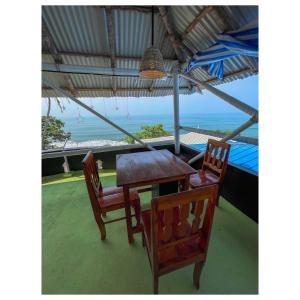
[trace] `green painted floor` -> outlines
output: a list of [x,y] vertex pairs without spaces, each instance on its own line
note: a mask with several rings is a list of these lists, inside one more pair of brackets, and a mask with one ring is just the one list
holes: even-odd
[[[152,277],[146,250],[142,247],[140,235],[135,235],[135,244],[129,245],[127,241],[125,220],[107,225],[107,240],[102,242],[92,212],[84,180],[81,172],[76,172],[69,175],[61,175],[43,178],[42,195],[42,294],[152,294]],[[231,205],[226,200],[220,199],[220,206],[216,211],[207,260],[201,276],[199,290],[193,289],[192,278],[193,267],[189,266],[161,277],[159,283],[159,294],[258,294],[258,225]],[[114,170],[102,172],[101,179],[104,186],[109,186],[115,184],[115,175]],[[150,200],[150,192],[142,195],[142,206],[146,208]],[[120,211],[108,215],[107,219],[125,213]]]

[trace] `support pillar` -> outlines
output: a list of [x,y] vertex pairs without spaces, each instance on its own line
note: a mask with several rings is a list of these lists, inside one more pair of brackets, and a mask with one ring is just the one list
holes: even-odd
[[174,128],[175,148],[175,154],[180,154],[180,138],[179,131],[180,133],[179,118],[179,79],[178,70],[177,66],[175,70],[174,68],[173,79],[173,97],[174,117]]
[[70,171],[70,169],[67,157],[68,156],[64,156],[64,162],[63,166],[64,170],[64,173],[69,173]]

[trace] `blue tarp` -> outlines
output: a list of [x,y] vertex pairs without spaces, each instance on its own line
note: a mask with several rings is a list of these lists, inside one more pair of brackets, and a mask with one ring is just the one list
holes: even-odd
[[258,24],[257,19],[243,27],[238,30],[232,31],[218,35],[217,41],[214,45],[207,49],[202,51],[198,51],[191,60],[186,70],[187,73],[193,69],[198,67],[202,67],[207,68],[208,72],[211,76],[216,76],[220,79],[222,79],[224,74],[224,69],[223,60],[236,56],[243,55],[255,57],[258,57]]
[[[229,157],[229,163],[231,163],[235,165],[244,169],[249,170],[255,173],[256,174],[258,174],[258,146],[256,145],[249,144],[237,142],[227,142],[232,145],[231,146]],[[204,151],[206,150],[206,144],[192,144],[188,146],[190,146],[196,148],[197,150]]]

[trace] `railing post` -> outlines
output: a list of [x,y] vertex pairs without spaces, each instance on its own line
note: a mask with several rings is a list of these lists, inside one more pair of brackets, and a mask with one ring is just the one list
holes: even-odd
[[64,165],[63,163],[64,171],[65,173],[69,173],[70,171],[70,169],[68,161],[67,156],[64,156]]
[[174,68],[173,77],[173,98],[174,118],[174,128],[175,148],[175,154],[179,154],[180,152],[180,138],[179,131],[180,133],[179,118],[179,82],[178,67],[176,67]]
[[[70,169],[67,156],[64,156],[64,171],[65,173],[69,173],[70,171]],[[65,140],[63,147],[63,151],[64,150],[68,141],[70,137],[70,136],[69,134]]]

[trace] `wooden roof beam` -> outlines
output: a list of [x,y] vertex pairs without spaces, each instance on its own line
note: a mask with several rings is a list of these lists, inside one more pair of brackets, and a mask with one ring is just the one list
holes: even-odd
[[180,63],[184,63],[186,60],[186,58],[184,54],[181,49],[181,45],[182,43],[176,38],[175,33],[173,27],[170,22],[167,9],[165,6],[159,6],[158,8],[164,24],[170,40],[171,42],[177,57]]
[[[234,30],[238,28],[238,24],[233,18],[229,18],[223,10],[223,8],[218,6],[213,6],[214,10],[218,16],[223,25],[223,30],[226,31]],[[246,64],[250,67],[253,72],[257,72],[257,64],[255,60],[252,57],[240,55],[240,57],[243,61]]]
[[[222,82],[227,79],[232,79],[230,78],[235,77],[241,75],[245,73],[253,73],[251,68],[247,68],[237,71],[225,74],[222,80],[219,79],[215,77],[207,80],[203,82],[205,83],[212,84],[217,83],[221,84],[225,82]],[[202,93],[202,89],[198,86],[197,85],[196,89],[200,94]]]
[[181,40],[184,40],[189,33],[196,27],[198,23],[200,23],[203,18],[211,11],[212,11],[213,7],[214,6],[206,6],[193,20],[187,27],[185,30],[181,35]]
[[65,80],[66,84],[66,87],[69,92],[70,90],[70,93],[76,97],[77,95],[78,97],[78,93],[77,89],[75,89],[73,82],[70,76],[71,75],[65,74],[64,75]]
[[[118,90],[119,92],[124,91],[146,91],[150,92],[167,90],[171,90],[174,88],[172,87],[159,87],[155,88],[153,87],[152,89],[148,88],[119,88]],[[250,68],[245,68],[245,69],[238,71],[226,74],[223,79],[224,80],[229,79],[233,77],[241,75],[248,72],[252,72]],[[77,88],[76,90],[77,92],[84,91],[108,92],[112,90],[109,88],[93,88],[83,87],[81,88]],[[205,80],[204,83],[211,84],[218,83],[222,84],[221,83],[223,82],[216,78]],[[187,90],[192,91],[190,87],[191,86],[184,86],[179,88],[181,89],[179,90]],[[44,86],[43,89],[46,90],[52,89],[51,88]]]
[[[150,91],[149,88],[118,88],[117,93],[120,92],[147,92],[164,91],[173,91],[173,87],[157,87],[159,88],[154,88]],[[113,91],[109,88],[98,88],[80,87],[82,88],[77,88],[77,91],[80,92],[109,92]],[[183,86],[185,87],[180,87],[180,90],[183,91],[191,91],[189,86]],[[46,86],[43,86],[43,90],[50,90],[53,89]]]
[[209,83],[210,84],[214,83],[218,83],[222,84],[222,81],[226,79],[231,79],[229,78],[235,77],[241,75],[245,73],[251,72],[252,74],[253,70],[250,68],[251,67],[247,68],[234,72],[225,74],[222,80],[221,80],[217,78],[213,78],[205,81],[205,83]]
[[[44,22],[42,22],[42,34],[43,42],[46,42],[48,45],[48,49],[50,53],[54,60],[56,67],[57,70],[60,71],[60,65],[63,64],[63,60],[60,53],[57,48],[51,35],[49,30]],[[64,78],[66,85],[67,90],[73,95],[76,96],[77,92],[75,88],[71,78],[70,75],[66,74],[65,73]]]
[[61,55],[57,49],[57,48],[51,35],[44,21],[42,21],[42,43],[44,46],[45,44],[48,49],[50,55],[51,54],[54,60],[55,64],[57,64],[58,65],[63,63],[63,61]]
[[[121,10],[134,11],[142,13],[152,13],[152,7],[150,6],[119,6],[113,5],[115,6],[111,6],[111,9],[116,10]],[[154,13],[157,13],[158,11],[158,10],[155,6],[154,8]],[[101,8],[105,8],[108,6],[97,6]]]
[[[186,38],[189,33],[196,27],[198,23],[200,23],[203,18],[211,11],[212,11],[214,7],[212,6],[206,6],[193,20],[187,27],[177,40],[175,40],[175,42],[178,46],[180,48],[190,57],[193,57],[193,51],[186,45],[183,42]],[[164,46],[165,41],[168,36],[172,42],[172,36],[170,35],[170,31],[167,31],[165,38],[163,40],[161,48]]]
[[[135,69],[121,68],[115,68],[113,69],[109,67],[104,67],[84,65],[79,65],[63,64],[59,65],[59,69],[58,70],[56,65],[52,63],[42,63],[42,71],[47,72],[61,73],[82,74],[98,75],[102,75],[117,76],[115,75],[131,77],[134,76],[139,76],[139,70],[134,68]],[[171,74],[167,71],[167,76],[171,76]]]
[[[187,36],[201,21],[213,8],[213,6],[206,6],[193,20],[186,28],[179,38],[179,41],[176,41],[176,42],[180,48],[181,47],[184,51],[188,53],[191,58],[193,56],[193,52],[182,42],[186,39]],[[167,32],[165,37],[163,40],[161,48],[163,48],[165,42],[167,37],[169,36],[169,33]]]
[[[178,39],[176,37],[176,33],[169,19],[168,14],[167,8],[164,6],[159,6],[158,8],[161,16],[163,20],[166,30],[169,36],[169,38],[172,44],[177,57],[180,64],[186,62],[188,56],[192,57],[193,53]],[[191,90],[192,88],[191,84],[188,82],[189,89]],[[187,51],[188,55],[185,55]]]
[[[59,54],[62,55],[67,56],[82,57],[101,58],[99,59],[111,58],[111,55],[100,54],[92,53],[75,52],[67,51],[60,51]],[[115,61],[120,60],[132,60],[141,61],[142,59],[142,57],[130,56],[115,56]],[[163,58],[165,62],[172,63],[178,62],[177,61],[177,60],[172,58]],[[42,53],[45,54],[51,54],[49,50],[43,50]]]
[[[184,45],[183,41],[185,40],[187,36],[201,21],[213,8],[213,6],[206,6],[193,20],[186,28],[183,33],[182,33],[180,37],[180,42],[181,40],[182,45]],[[188,49],[190,52],[190,57],[192,58],[194,54],[189,48]],[[185,47],[187,47],[186,45]]]
[[[121,77],[132,78],[139,78],[139,80],[150,80],[148,79],[144,79],[139,77],[138,70],[136,69],[122,69],[116,68],[114,74],[112,68],[94,67],[85,66],[69,65],[60,65],[60,71],[57,70],[55,64],[42,64],[42,72],[48,72],[64,74],[84,74],[101,76],[111,78],[112,76],[117,77],[123,78]],[[233,76],[237,76],[247,72],[252,72],[250,67],[234,72],[225,74],[224,79]],[[207,83],[215,81],[222,83],[222,81],[216,78],[213,78],[205,81]],[[166,75],[171,76],[171,74],[169,73]]]
[[[189,33],[197,26],[208,13],[214,9],[214,6],[206,6],[193,20],[186,28],[182,34],[181,33],[180,40],[183,42],[186,38]],[[199,93],[201,93],[201,91],[199,88]],[[209,73],[205,70],[205,71],[207,74]],[[193,52],[191,57],[192,57],[194,53]]]

